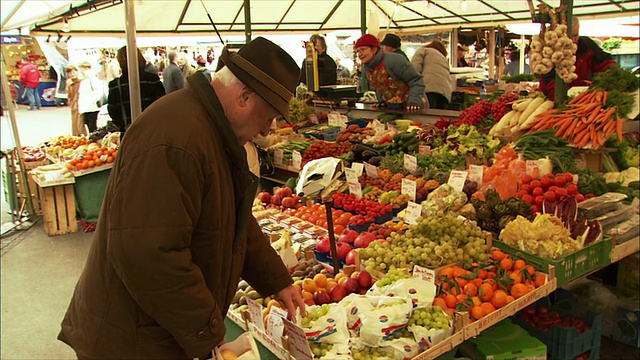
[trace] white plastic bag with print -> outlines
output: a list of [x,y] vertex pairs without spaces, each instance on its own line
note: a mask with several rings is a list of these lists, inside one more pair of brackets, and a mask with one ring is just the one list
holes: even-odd
[[367,345],[358,338],[352,338],[350,343],[351,353],[352,359],[359,353],[361,355],[360,358],[373,358],[377,360],[393,360],[392,355],[386,353],[391,350],[385,347],[373,346]]
[[430,329],[423,326],[415,325],[410,325],[407,329],[413,334],[416,341],[419,345],[422,351],[426,350],[436,345],[444,340],[450,336],[453,332],[453,320],[440,309],[440,310],[446,317],[449,321],[449,329],[438,329],[432,328]]
[[424,308],[432,305],[436,294],[436,287],[434,283],[428,282],[418,278],[410,278],[408,279],[401,279],[390,285],[385,289],[387,294],[391,294],[398,297],[404,297],[410,299],[414,308]]
[[374,306],[371,301],[370,296],[361,295],[357,294],[351,294],[341,300],[338,304],[344,307],[345,309],[347,320],[347,326],[350,332],[357,332],[361,325],[361,315],[365,312],[373,310]]
[[[329,308],[327,314],[311,322],[308,328],[303,328],[306,336],[309,341],[333,344],[347,344],[349,340],[349,333],[347,327],[347,321],[345,308],[334,303],[335,304],[328,304]],[[313,311],[314,307],[310,307],[307,311]]]
[[410,359],[414,357],[420,353],[420,348],[417,342],[410,338],[401,338],[383,342],[382,346],[387,350],[387,354],[395,360],[401,360]]
[[383,341],[390,340],[396,332],[400,331],[407,326],[408,321],[411,315],[412,307],[410,300],[399,297],[386,297],[379,300],[376,305],[376,308],[361,315],[362,324],[360,330],[360,339],[365,345],[372,346],[380,346]]
[[354,360],[349,354],[349,348],[348,344],[334,344],[331,348],[326,355],[320,357],[319,360]]

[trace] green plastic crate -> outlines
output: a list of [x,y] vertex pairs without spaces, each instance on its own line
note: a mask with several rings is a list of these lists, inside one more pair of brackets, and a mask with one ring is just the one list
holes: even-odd
[[537,270],[546,273],[552,264],[555,268],[555,273],[557,280],[557,287],[560,287],[575,279],[588,273],[593,270],[611,264],[610,255],[612,248],[612,239],[606,236],[603,240],[588,246],[564,257],[555,260],[541,257],[537,255],[531,254],[498,241],[493,241],[493,246],[517,258],[521,258],[529,264],[533,265]]

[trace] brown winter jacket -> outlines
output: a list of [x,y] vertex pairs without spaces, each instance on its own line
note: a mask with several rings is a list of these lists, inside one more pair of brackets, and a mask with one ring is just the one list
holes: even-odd
[[225,331],[223,320],[241,276],[264,296],[278,292],[293,282],[289,273],[262,233],[251,213],[251,206],[258,179],[249,172],[244,151],[234,134],[211,85],[198,73],[189,79],[189,87],[170,94],[153,103],[131,126],[122,145],[110,176],[96,231],[85,268],[80,278],[63,322],[59,339],[73,347],[80,358],[101,359],[184,359],[198,357],[208,353],[223,339]]

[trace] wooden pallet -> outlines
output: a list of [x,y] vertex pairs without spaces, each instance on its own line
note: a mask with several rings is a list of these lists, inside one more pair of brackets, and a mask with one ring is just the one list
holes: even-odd
[[42,209],[45,228],[46,233],[50,236],[78,232],[78,225],[76,219],[76,211],[74,193],[74,188],[73,184],[60,185],[47,187],[42,187],[38,184],[38,190],[41,201],[41,205]]

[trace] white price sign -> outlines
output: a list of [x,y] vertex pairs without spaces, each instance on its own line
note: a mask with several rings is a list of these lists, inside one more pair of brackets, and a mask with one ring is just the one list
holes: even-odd
[[348,182],[349,192],[354,195],[355,195],[356,198],[359,199],[362,197],[362,189],[360,183],[356,183]]
[[248,309],[250,317],[250,321],[260,330],[263,331],[265,330],[264,326],[264,322],[262,314],[262,306],[254,300],[247,297],[246,299],[247,301]]
[[413,271],[413,276],[422,280],[428,282],[435,284],[435,271],[430,269],[415,265]]
[[313,356],[308,342],[304,330],[295,324],[285,318],[283,321],[285,330],[288,337],[289,343],[289,350],[293,358],[303,360],[301,359],[313,360]]
[[358,199],[362,197],[362,191],[361,186],[359,182],[357,174],[355,170],[351,168],[345,168],[345,173],[350,193],[355,195]]
[[348,183],[359,183],[358,176],[355,170],[351,168],[347,168],[343,169],[345,170],[346,179]]
[[465,181],[468,175],[468,171],[462,171],[455,170],[451,171],[450,176],[447,183],[450,185],[456,190],[461,192],[463,189]]
[[269,336],[281,345],[281,339],[283,334],[284,328],[283,319],[286,319],[287,315],[287,311],[274,306],[272,306],[269,313],[267,320],[267,325],[266,332],[268,336]]
[[367,175],[367,177],[375,179],[376,178],[378,178],[378,171],[376,166],[370,164],[365,162],[364,164],[364,168]]
[[274,152],[274,163],[280,165],[284,164],[283,163],[283,150],[281,149],[275,149]]
[[415,171],[417,168],[417,161],[416,157],[408,154],[404,154],[404,168],[410,171]]
[[301,169],[302,156],[301,155],[299,151],[296,150],[292,152],[292,159],[293,167],[296,169]]
[[385,131],[385,125],[378,120],[376,119],[374,119],[371,123],[371,127],[377,132],[381,132]]
[[478,165],[469,165],[469,179],[470,181],[474,181],[478,185],[478,189],[482,189],[483,173],[483,167]]
[[419,149],[418,147],[419,153],[421,155],[429,155],[431,152],[431,147],[428,145],[419,145]]
[[360,163],[352,163],[351,169],[355,170],[356,174],[358,177],[362,175],[364,168],[364,164]]
[[416,183],[414,180],[410,180],[403,177],[402,181],[401,192],[403,194],[409,195],[411,201],[416,201]]
[[331,112],[327,114],[328,120],[328,122],[329,126],[333,126],[338,127],[341,125],[341,116],[339,113],[335,112]]
[[538,161],[536,160],[526,160],[525,164],[526,168],[526,174],[530,176],[539,176],[539,168]]
[[409,201],[407,205],[406,212],[405,220],[409,223],[411,224],[415,224],[417,223],[416,219],[421,216],[422,209],[421,205],[411,201]]

